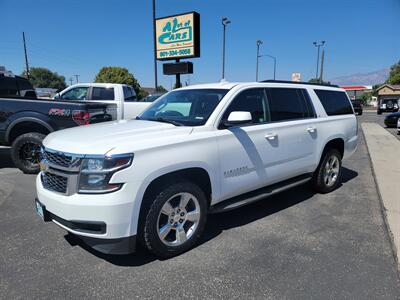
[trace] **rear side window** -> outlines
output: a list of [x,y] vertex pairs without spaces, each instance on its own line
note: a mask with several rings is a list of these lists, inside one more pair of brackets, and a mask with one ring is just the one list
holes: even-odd
[[301,89],[289,88],[268,88],[268,100],[271,117],[271,121],[282,121],[300,119],[306,118],[310,118],[315,116],[312,104],[306,91]]
[[328,116],[348,114],[353,114],[352,106],[345,92],[336,91],[328,90],[314,90],[321,102]]
[[92,87],[92,93],[91,100],[113,100],[115,99],[114,92],[114,88]]

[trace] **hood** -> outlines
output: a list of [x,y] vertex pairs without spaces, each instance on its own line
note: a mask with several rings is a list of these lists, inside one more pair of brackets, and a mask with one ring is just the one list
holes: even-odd
[[157,145],[178,138],[189,135],[192,131],[192,127],[179,127],[171,124],[158,122],[139,120],[121,120],[71,128],[51,133],[44,139],[43,144],[46,148],[64,152],[79,154],[98,154],[103,155],[110,151],[113,153],[123,153],[146,147],[150,144]]

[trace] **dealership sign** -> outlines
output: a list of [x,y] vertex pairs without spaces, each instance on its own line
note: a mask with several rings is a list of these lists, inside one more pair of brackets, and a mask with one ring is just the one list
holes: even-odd
[[200,17],[198,13],[193,12],[183,14],[165,17],[156,19],[156,41],[155,39],[157,59],[160,60],[164,60],[185,58],[200,57]]

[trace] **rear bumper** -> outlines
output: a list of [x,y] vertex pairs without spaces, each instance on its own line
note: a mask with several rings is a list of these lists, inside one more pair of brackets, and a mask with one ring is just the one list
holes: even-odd
[[356,135],[350,139],[345,143],[344,154],[344,158],[348,158],[349,157],[356,151],[358,142],[358,136]]

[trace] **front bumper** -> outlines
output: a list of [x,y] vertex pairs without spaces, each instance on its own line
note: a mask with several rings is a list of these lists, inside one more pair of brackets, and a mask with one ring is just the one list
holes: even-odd
[[398,118],[387,118],[384,120],[384,124],[388,127],[397,127]]
[[[136,233],[137,215],[134,211],[135,196],[137,191],[135,183],[126,184],[118,191],[106,194],[96,194],[92,195],[84,194],[75,194],[68,196],[45,189],[42,184],[39,173],[36,180],[37,197],[40,203],[44,206],[46,211],[44,219],[55,223],[69,232],[79,236],[85,243],[102,252],[111,253],[109,251],[114,250],[112,253],[119,254],[133,252],[132,246],[134,246]],[[130,246],[124,251],[119,251],[118,246]]]

